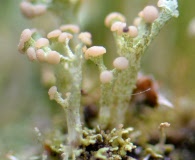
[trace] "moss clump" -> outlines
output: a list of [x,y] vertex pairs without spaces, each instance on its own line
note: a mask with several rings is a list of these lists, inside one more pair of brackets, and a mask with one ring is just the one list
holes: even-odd
[[137,147],[132,143],[131,134],[133,130],[133,128],[127,128],[125,130],[122,126],[116,129],[117,128],[115,128],[110,131],[104,132],[106,131],[102,130],[98,127],[95,128],[97,129],[90,130],[86,128],[83,131],[83,138],[81,141],[80,149],[81,147],[82,151],[80,158],[81,157],[86,160],[90,157],[94,157],[96,159],[100,159],[105,160],[107,159],[111,160],[118,159],[122,159],[126,157],[128,151],[129,152],[133,152],[131,151]]

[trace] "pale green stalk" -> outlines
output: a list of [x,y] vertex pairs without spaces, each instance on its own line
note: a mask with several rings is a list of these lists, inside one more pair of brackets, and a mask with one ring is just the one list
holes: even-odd
[[[138,71],[139,73],[141,57],[152,41],[157,35],[165,24],[173,17],[178,17],[177,4],[176,0],[171,1],[166,1],[162,7],[162,9],[158,18],[154,23],[150,24],[146,24],[142,21],[138,28],[139,29],[139,33],[138,37],[133,39],[124,34],[121,36],[115,34],[115,38],[118,49],[119,56],[123,56],[127,58],[129,62],[128,68],[124,70],[116,70],[114,77],[115,77],[111,87],[112,91],[112,98],[109,98],[111,103],[107,104],[110,108],[111,117],[110,122],[112,127],[116,127],[119,124],[124,123],[126,114],[129,104],[133,90],[135,87]],[[104,91],[108,88],[102,88],[102,93],[106,92],[105,95],[108,95],[110,92],[110,90]],[[101,102],[101,107],[105,106]]]

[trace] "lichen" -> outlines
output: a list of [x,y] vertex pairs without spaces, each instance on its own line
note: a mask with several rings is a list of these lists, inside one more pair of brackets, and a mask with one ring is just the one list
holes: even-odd
[[[133,92],[135,88],[138,75],[140,68],[141,59],[146,50],[165,24],[173,17],[178,17],[177,0],[159,0],[158,4],[160,11],[154,6],[147,6],[139,14],[140,21],[136,23],[136,27],[132,25],[128,26],[125,16],[116,12],[109,14],[106,18],[105,22],[112,32],[116,43],[118,55],[113,62],[113,69],[107,69],[103,59],[104,54],[107,54],[105,47],[96,45],[89,47],[92,43],[90,32],[82,32],[78,25],[75,24],[75,19],[70,23],[60,26],[47,34],[47,38],[44,38],[38,31],[30,29],[25,29],[22,33],[18,49],[23,54],[27,54],[27,56],[32,62],[46,63],[52,67],[55,74],[53,83],[55,83],[48,91],[51,100],[54,100],[61,105],[65,112],[65,117],[67,125],[67,140],[65,144],[62,140],[58,143],[51,141],[44,142],[52,151],[58,153],[64,160],[73,159],[100,159],[104,160],[125,159],[134,159],[127,153],[132,153],[136,148],[135,139],[130,138],[134,128],[124,125],[127,118],[126,114],[128,110]],[[81,103],[84,66],[88,60],[96,64],[100,73],[100,87],[99,110],[99,116],[95,124],[92,129],[82,126],[80,111],[83,104]],[[54,13],[63,21],[65,18],[69,23],[69,16],[72,17],[77,8],[81,4],[79,0],[73,1],[52,0],[54,1],[40,1],[42,6],[35,10],[38,5],[38,1],[25,1],[21,3],[21,9],[23,14],[30,18],[42,15],[47,11]],[[153,149],[149,148],[145,150],[155,158],[161,158],[164,156],[155,152],[156,146]],[[25,5],[29,6],[31,10],[26,10]]]

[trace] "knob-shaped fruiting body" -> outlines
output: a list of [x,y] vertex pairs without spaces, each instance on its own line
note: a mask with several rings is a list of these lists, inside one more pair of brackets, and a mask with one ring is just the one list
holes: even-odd
[[47,58],[47,62],[50,64],[59,64],[60,60],[60,54],[58,52],[54,51],[50,51],[49,53],[48,51]]
[[88,32],[81,32],[78,36],[78,37],[81,41],[83,43],[86,45],[90,46],[92,43],[91,37],[92,37],[90,33]]
[[113,77],[113,73],[110,71],[106,70],[100,73],[100,79],[101,83],[108,83],[112,81]]
[[48,92],[50,99],[50,100],[54,100],[55,98],[56,92],[57,94],[57,87],[56,86],[52,86],[49,90]]
[[159,14],[158,9],[156,7],[152,6],[146,6],[141,13],[141,17],[143,18],[146,23],[152,23],[158,18]]
[[97,57],[102,55],[106,53],[106,49],[102,46],[93,46],[89,48],[85,51],[85,58],[87,59],[91,57]]
[[32,61],[36,60],[37,59],[36,54],[36,52],[34,48],[33,47],[29,47],[26,52],[29,60]]
[[50,39],[60,37],[58,36],[62,33],[61,30],[57,29],[55,30],[54,30],[50,32],[47,34],[47,38]]
[[123,70],[127,68],[128,68],[129,64],[129,62],[126,57],[118,57],[113,61],[113,65],[116,69]]
[[25,42],[29,41],[32,35],[32,31],[29,29],[24,29],[26,30],[22,30],[24,31],[22,32],[20,37],[20,41],[18,45],[18,50],[21,52],[19,53],[24,53],[23,49],[24,49]]
[[109,14],[105,19],[105,25],[108,27],[110,27],[113,23],[117,21],[124,22],[126,21],[125,17],[120,13],[116,12],[113,12]]
[[39,49],[43,47],[45,47],[49,45],[49,40],[45,38],[40,38],[35,42],[35,46],[38,50]]
[[65,24],[67,25],[62,25],[60,28],[61,31],[65,32],[69,32],[73,34],[75,33],[79,33],[80,31],[80,29],[78,25],[72,24]]

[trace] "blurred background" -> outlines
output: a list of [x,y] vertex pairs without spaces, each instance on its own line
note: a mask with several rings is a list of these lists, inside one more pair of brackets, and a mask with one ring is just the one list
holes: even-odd
[[[33,145],[38,145],[34,131],[35,126],[46,130],[51,127],[52,119],[55,119],[53,112],[59,112],[53,109],[54,105],[49,102],[46,89],[41,85],[40,78],[40,64],[29,62],[26,56],[22,56],[17,50],[17,46],[21,32],[26,28],[44,28],[47,30],[55,29],[56,23],[51,23],[51,19],[45,18],[52,16],[48,14],[32,20],[28,20],[23,17],[20,12],[19,7],[20,0],[0,0],[0,155],[9,152],[13,153],[21,151]],[[181,111],[195,112],[194,106],[195,86],[195,25],[194,28],[194,33],[189,32],[189,27],[190,23],[195,17],[195,1],[189,0],[179,0],[179,8],[180,16],[176,19],[172,19],[163,29],[147,51],[142,60],[142,65],[141,69],[144,73],[153,75],[159,83],[167,98],[176,105],[175,109],[177,110],[177,106],[186,106]],[[134,19],[139,11],[143,9],[145,5],[152,4],[156,4],[157,0],[120,0],[120,2],[116,0],[84,0],[87,2],[82,9],[80,17],[84,18],[83,29],[91,32],[93,36],[93,44],[100,45],[104,45],[109,53],[115,52],[114,43],[109,29],[104,26],[104,19],[107,14],[113,11],[117,11],[123,13],[127,18],[128,24],[132,24]],[[105,58],[109,64],[109,60],[114,57],[107,54]]]

